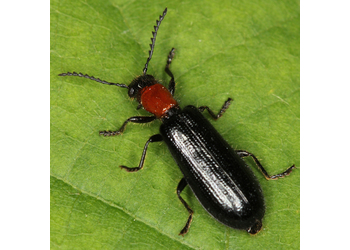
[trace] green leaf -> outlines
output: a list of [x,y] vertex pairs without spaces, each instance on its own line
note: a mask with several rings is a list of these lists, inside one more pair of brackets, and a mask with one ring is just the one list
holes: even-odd
[[164,8],[168,6],[168,13],[159,29],[154,54],[147,73],[154,75],[167,86],[169,78],[164,71],[167,55],[172,47],[176,47],[176,53],[171,69],[175,76],[176,85],[175,97],[182,107],[190,104],[198,106],[207,105],[217,112],[229,96],[235,100],[222,118],[212,123],[234,149],[244,149],[255,154],[270,174],[280,173],[293,164],[300,168],[299,125],[300,88],[299,75],[300,48],[299,43],[299,1],[223,1],[216,3],[209,1],[172,1],[166,4],[159,1],[64,1],[52,0],[51,5],[51,249],[299,249],[300,189],[299,179],[300,169],[296,169],[289,177],[276,181],[266,181],[257,170],[252,160],[246,159],[260,181],[266,199],[266,212],[263,222],[263,230],[256,236],[224,226],[211,217],[202,207],[188,188],[184,189],[183,196],[195,212],[193,222],[188,234],[184,237],[178,236],[187,219],[188,213],[176,196],[176,187],[182,175],[163,142],[149,145],[144,169],[136,173],[128,173],[120,169],[118,165],[137,166],[145,143],[150,136],[158,133],[160,120],[147,125],[129,124],[123,135],[109,138],[99,136],[99,130],[117,130],[128,117],[148,114],[143,110],[136,110],[137,104],[128,98],[126,89],[105,85],[79,77],[58,77],[59,72],[80,72],[112,82],[129,84],[137,75],[141,74],[148,55],[151,32]]

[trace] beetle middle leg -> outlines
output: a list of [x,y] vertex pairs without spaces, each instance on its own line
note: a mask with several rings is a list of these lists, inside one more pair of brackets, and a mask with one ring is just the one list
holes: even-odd
[[231,103],[231,101],[233,101],[234,100],[230,98],[229,97],[227,101],[225,101],[225,102],[221,109],[217,115],[215,114],[214,113],[208,106],[201,106],[197,109],[201,112],[204,112],[202,111],[207,110],[210,115],[211,115],[214,120],[215,120],[219,119],[228,108]]
[[138,167],[131,168],[121,165],[120,167],[128,172],[136,172],[142,169],[143,167],[146,154],[146,153],[149,143],[155,142],[159,142],[163,140],[162,136],[160,134],[156,134],[156,135],[151,136],[147,142],[146,143],[144,147],[140,162]]
[[123,124],[119,130],[115,131],[100,131],[99,134],[105,136],[113,136],[117,135],[122,134],[125,129],[126,126],[128,122],[139,123],[148,123],[154,121],[156,118],[156,116],[135,116],[127,119]]
[[265,178],[265,179],[270,180],[275,180],[279,178],[282,178],[289,175],[290,174],[292,170],[296,168],[294,164],[282,173],[270,176],[267,172],[263,167],[256,157],[252,154],[244,150],[237,150],[235,151],[240,157],[244,158],[243,157],[251,156],[258,167],[258,168]]
[[165,68],[165,72],[171,77],[171,79],[169,83],[168,89],[172,96],[174,95],[175,89],[175,82],[174,77],[171,71],[170,70],[170,65],[174,56],[175,47],[174,49],[173,47],[169,53],[166,66]]
[[188,231],[192,221],[193,217],[193,211],[180,195],[184,188],[186,187],[187,183],[185,179],[186,178],[182,178],[177,187],[177,195],[180,200],[185,207],[189,213],[189,216],[185,226],[184,227],[180,232],[179,235],[180,235],[184,236]]

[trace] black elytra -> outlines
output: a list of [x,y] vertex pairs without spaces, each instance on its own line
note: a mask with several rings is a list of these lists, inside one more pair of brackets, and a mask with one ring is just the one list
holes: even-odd
[[251,170],[243,160],[244,157],[251,156],[264,177],[268,180],[274,180],[289,175],[296,166],[292,166],[280,174],[270,176],[253,154],[243,150],[234,150],[202,114],[205,109],[215,121],[222,116],[232,101],[231,97],[226,101],[217,115],[207,106],[195,107],[191,105],[181,109],[173,97],[175,90],[175,83],[174,76],[170,70],[170,66],[176,49],[172,48],[168,56],[165,71],[171,78],[167,89],[152,76],[147,74],[148,65],[153,55],[157,32],[162,21],[167,13],[166,8],[156,23],[151,41],[149,54],[142,75],[136,78],[128,85],[108,82],[85,74],[73,72],[59,74],[59,76],[75,76],[84,77],[104,84],[127,88],[129,97],[137,100],[139,104],[137,109],[143,108],[153,116],[133,116],[126,120],[118,131],[100,131],[100,135],[107,136],[113,136],[123,133],[128,123],[148,123],[160,118],[162,122],[159,134],[151,136],[145,145],[138,167],[131,168],[124,166],[119,166],[129,172],[137,172],[143,168],[147,148],[150,143],[164,141],[183,174],[182,178],[177,187],[177,196],[190,214],[186,223],[179,235],[185,235],[189,230],[193,217],[193,211],[181,196],[181,192],[188,185],[204,208],[218,221],[232,228],[244,230],[251,234],[256,234],[261,230],[263,217],[265,213],[264,197],[258,181]]

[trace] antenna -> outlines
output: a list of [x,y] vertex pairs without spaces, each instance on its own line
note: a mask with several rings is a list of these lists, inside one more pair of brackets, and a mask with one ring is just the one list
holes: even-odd
[[88,76],[87,74],[78,73],[74,72],[73,73],[69,72],[65,73],[62,73],[57,76],[77,76],[86,78],[91,80],[96,81],[103,84],[119,86],[119,87],[128,88],[128,86],[124,84],[114,83],[108,82],[92,76]]
[[157,34],[157,32],[162,21],[167,13],[167,9],[166,7],[161,16],[159,16],[159,20],[160,21],[156,20],[156,26],[154,26],[154,33],[152,30],[153,38],[151,38],[152,44],[150,44],[150,48],[151,50],[149,52],[149,56],[146,63],[144,68],[143,71],[143,75],[146,75],[148,67],[148,63],[149,63],[152,57],[154,48],[155,47],[155,43]]

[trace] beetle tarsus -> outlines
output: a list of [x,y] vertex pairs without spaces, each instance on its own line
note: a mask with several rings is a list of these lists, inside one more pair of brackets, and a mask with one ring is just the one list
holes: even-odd
[[121,132],[119,131],[109,131],[105,130],[103,131],[99,131],[99,135],[102,135],[106,137],[113,136],[121,134]]
[[270,175],[270,179],[275,179],[282,178],[289,175],[292,171],[292,170],[296,168],[294,164],[285,171],[279,174],[278,174],[271,176]]

